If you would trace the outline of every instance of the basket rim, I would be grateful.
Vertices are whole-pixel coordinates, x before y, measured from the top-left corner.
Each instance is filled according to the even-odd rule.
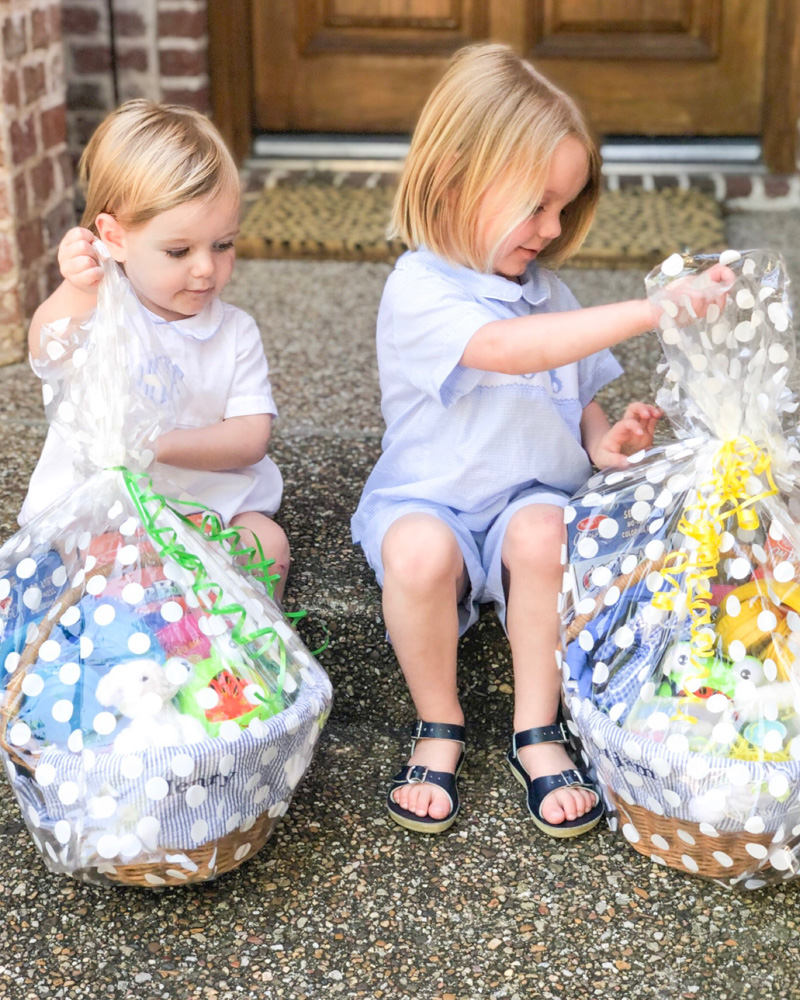
[[[784,761],[751,761],[727,757],[714,757],[694,751],[673,751],[665,746],[632,731],[625,730],[590,700],[568,690],[568,704],[575,724],[580,730],[579,719],[588,718],[590,732],[592,724],[604,733],[612,733],[615,741],[630,742],[646,752],[637,757],[628,755],[633,762],[656,757],[663,759],[672,765],[684,765],[687,757],[706,760],[710,765],[709,770],[715,768],[725,770],[746,768],[749,775],[748,780],[759,781],[765,780],[763,772],[779,773],[793,779],[800,779],[800,760]]]

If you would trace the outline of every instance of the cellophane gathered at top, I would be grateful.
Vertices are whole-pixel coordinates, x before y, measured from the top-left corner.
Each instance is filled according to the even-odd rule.
[[[792,388],[795,349],[785,264],[779,255],[766,250],[726,251],[718,256],[673,255],[647,277],[648,296],[659,316],[664,358],[657,372],[663,382],[655,400],[669,418],[676,440],[630,457],[628,469],[598,472],[566,507],[567,563],[561,600],[563,684],[572,727],[598,774],[612,829],[619,829],[633,847],[653,860],[739,888],[752,889],[795,877],[800,869],[800,498],[797,487],[797,397]],[[722,302],[697,315],[686,283],[702,287],[717,263],[729,267],[734,279]]]
[[[98,244],[103,271],[96,310],[89,319],[65,321],[43,330],[40,373],[47,416],[75,457],[75,468],[84,479],[0,547],[0,667],[3,691],[0,707],[0,741],[8,777],[33,840],[49,869],[88,881],[158,887],[207,880],[237,866],[264,845],[308,766],[331,703],[330,681],[271,596],[270,560],[208,510],[194,521],[182,513],[187,507],[155,490],[150,475],[159,434],[173,427],[180,377],[120,270]]]

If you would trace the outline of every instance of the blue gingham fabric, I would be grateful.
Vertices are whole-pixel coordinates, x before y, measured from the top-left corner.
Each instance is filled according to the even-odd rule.
[[[235,831],[246,833],[264,812],[277,819],[286,812],[294,790],[307,768],[326,717],[331,695],[329,680],[319,669],[303,669],[304,683],[291,707],[265,721],[256,719],[243,731],[234,724],[218,737],[201,742],[126,755],[79,750],[72,752],[53,747],[42,751],[34,776],[9,762],[8,773],[28,827],[52,870],[73,874],[113,872],[115,862],[142,864],[168,856],[176,869],[192,873],[197,867],[183,852],[214,842]]]
[[[602,786],[612,789],[625,801],[641,806],[654,813],[699,824],[712,849],[715,832],[772,830],[776,832],[775,842],[797,841],[800,831],[800,762],[755,762],[672,751],[666,746],[623,729],[587,699],[579,696],[575,682],[568,681],[565,690],[571,715],[587,755],[591,760]]]
[[[577,363],[544,372],[510,375],[461,367],[460,360],[471,337],[489,322],[540,313],[561,312],[580,307],[558,276],[532,262],[521,284],[495,274],[485,274],[445,262],[424,248],[401,256],[387,282],[378,315],[377,350],[384,421],[383,452],[366,484],[352,523],[353,539],[359,543],[373,518],[388,506],[410,500],[440,504],[457,512],[469,531],[483,532],[520,492],[541,485],[569,497],[589,477],[592,468],[580,441],[580,416],[597,391],[622,372],[610,351],[601,351]]]

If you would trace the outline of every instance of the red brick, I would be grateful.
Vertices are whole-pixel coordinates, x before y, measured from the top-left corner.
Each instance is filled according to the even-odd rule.
[[[168,11],[158,13],[158,34],[160,38],[176,37],[181,38],[202,38],[208,34],[208,23],[205,11]]]
[[[748,197],[752,192],[752,181],[750,177],[745,175],[727,175],[725,179],[726,183],[726,198],[731,198]]]
[[[777,197],[783,197],[789,194],[790,187],[788,178],[781,176],[767,176],[764,180],[764,187],[766,196],[770,198]]]
[[[18,165],[37,152],[36,136],[33,117],[29,116],[24,119],[12,122],[9,128],[9,133],[12,155],[12,162]]]
[[[46,48],[51,41],[50,28],[51,19],[49,9],[35,8],[32,12],[31,22],[32,30],[32,41],[34,49]]]
[[[146,26],[144,20],[140,14],[133,12],[121,12],[115,12],[114,22],[115,32],[118,37],[140,37],[146,34]]]
[[[119,69],[126,69],[140,71],[146,71],[149,65],[148,50],[141,48],[136,48],[125,51],[118,51],[117,56],[117,61]]]
[[[95,34],[100,29],[100,17],[97,11],[79,7],[71,7],[65,5],[62,11],[61,19],[62,29],[65,34],[83,36]]]
[[[50,9],[50,36],[53,41],[59,41],[62,37],[62,30],[61,7],[60,3],[55,3]]]
[[[28,268],[43,255],[44,249],[41,220],[35,219],[17,228],[17,240],[20,258],[20,265],[23,270]]]
[[[87,73],[108,72],[111,67],[111,55],[109,46],[100,44],[79,48],[74,48],[73,53],[74,68],[80,73]]]
[[[17,221],[23,221],[27,219],[29,202],[26,176],[22,173],[16,176],[13,181],[15,213]]]
[[[197,76],[204,74],[208,71],[208,60],[206,51],[190,51],[174,49],[176,50],[161,50],[159,57],[159,65],[161,74],[168,77]]]
[[[33,191],[36,199],[41,203],[46,202],[52,195],[55,189],[55,173],[52,159],[48,158],[44,159],[31,169],[31,176]]]
[[[19,76],[18,72],[8,69],[4,75],[3,84],[3,96],[4,104],[8,107],[19,108],[20,104],[20,91]]]
[[[140,72],[144,72],[150,64],[149,54],[147,49],[128,49],[128,52],[117,52],[117,64],[120,69],[134,69]]]
[[[0,275],[6,275],[12,272],[15,268],[14,243],[12,236],[4,232],[0,232]]]
[[[3,42],[3,49],[6,59],[13,60],[24,54],[27,50],[24,19],[20,18],[16,20],[9,17],[5,21],[2,28]]]
[[[42,138],[44,149],[49,149],[58,144],[66,141],[66,109],[64,103],[42,112],[41,119]]]
[[[162,88],[162,99],[165,103],[182,104],[193,108],[205,114],[210,113],[210,94],[209,89],[205,84],[194,90],[187,88]]]
[[[43,61],[32,65],[27,65],[23,67],[23,78],[26,103],[32,104],[46,93],[46,73]]]

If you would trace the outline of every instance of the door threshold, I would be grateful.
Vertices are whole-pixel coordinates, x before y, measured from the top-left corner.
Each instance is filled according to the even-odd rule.
[[[396,135],[350,135],[326,133],[312,134],[259,134],[255,136],[252,148],[252,158],[258,159],[341,160],[369,160],[392,161],[404,159],[408,152],[410,140],[408,136]]]
[[[709,173],[713,172],[759,174],[768,172],[761,159],[761,144],[756,138],[726,138],[670,137],[648,138],[608,135],[601,145],[604,174],[621,175],[640,173],[686,172]],[[409,147],[409,137],[401,135],[350,135],[330,133],[309,134],[287,133],[283,134],[260,134],[255,137],[248,165],[286,169],[393,170],[406,158]]]

